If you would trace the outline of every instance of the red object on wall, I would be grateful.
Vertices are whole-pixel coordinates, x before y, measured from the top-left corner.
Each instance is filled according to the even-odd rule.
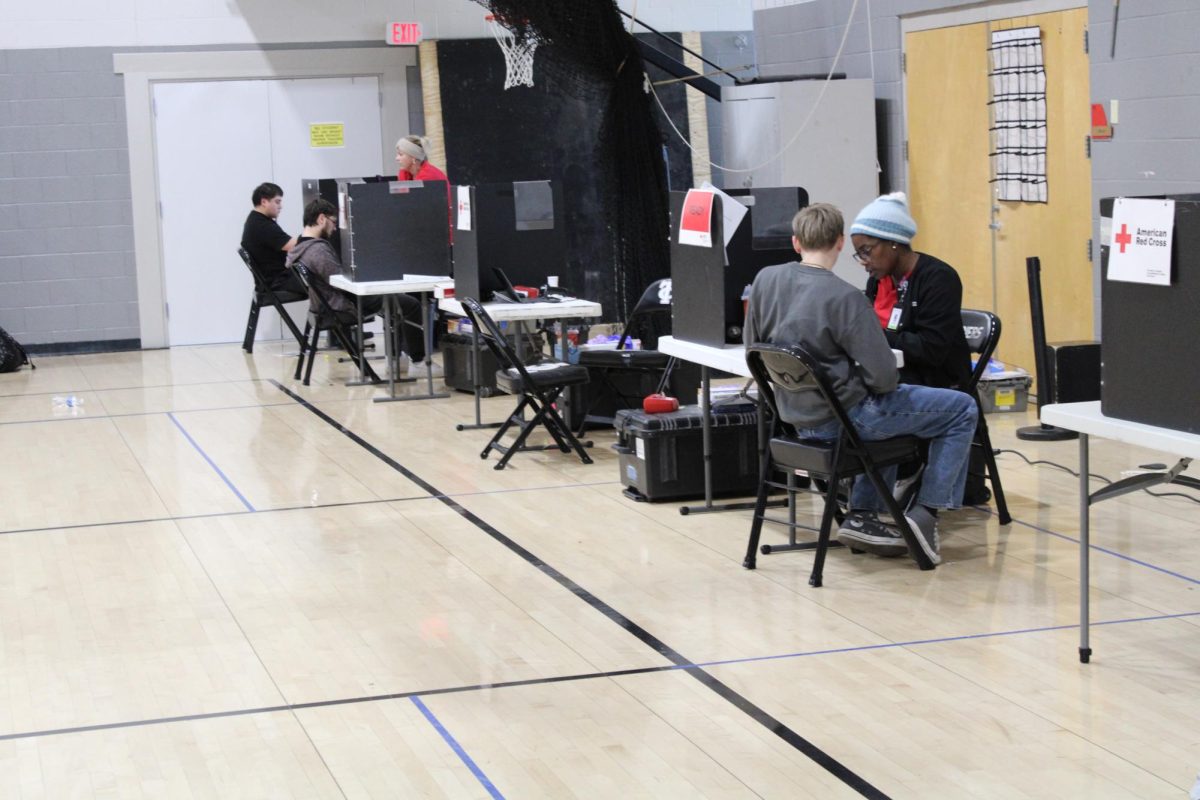
[[[1093,140],[1108,140],[1112,138],[1113,131],[1112,127],[1108,122],[1104,104],[1100,103],[1095,103],[1091,105],[1092,113],[1092,133],[1091,135]]]

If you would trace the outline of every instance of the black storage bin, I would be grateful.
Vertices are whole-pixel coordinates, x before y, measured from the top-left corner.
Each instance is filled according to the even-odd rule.
[[[473,392],[475,388],[474,376],[473,339],[471,333],[450,333],[440,337],[440,348],[442,353],[444,382],[448,388],[466,392]],[[481,340],[480,362],[482,375],[481,394],[486,397],[497,394],[496,375],[499,365],[495,356]],[[509,335],[508,339],[526,363],[532,363],[540,359],[543,347],[543,336],[539,333],[519,336]]]
[[[619,454],[620,479],[625,487],[624,493],[635,500],[651,502],[700,498],[704,496],[704,471],[701,410],[698,405],[680,407],[679,411],[650,415],[641,410],[619,410],[616,416],[617,443],[614,447]],[[757,435],[757,409],[752,405],[741,403],[713,407],[712,468],[714,496],[754,494],[757,490],[759,467]]]
[[[563,395],[564,401],[559,407],[570,430],[578,430],[585,413],[590,406],[590,414],[593,418],[588,427],[601,427],[604,423],[596,418],[614,418],[620,409],[640,409],[643,398],[656,392],[661,378],[659,374],[612,370],[607,373],[607,378],[616,388],[618,396],[614,398],[605,388],[599,377],[593,375],[589,383],[569,387]],[[696,398],[700,384],[700,366],[689,362],[676,361],[664,393],[685,402]],[[589,367],[589,374],[594,370],[598,372],[599,368]],[[628,404],[619,404],[624,399]]]

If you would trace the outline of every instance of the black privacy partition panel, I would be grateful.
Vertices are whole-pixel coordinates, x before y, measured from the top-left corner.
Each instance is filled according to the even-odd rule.
[[[567,241],[561,188],[554,182],[532,181],[453,188],[455,198],[454,269],[456,295],[489,301],[493,292],[505,289],[503,281],[496,273],[497,268],[514,284],[538,287],[545,284],[548,275],[559,276],[560,284],[567,286]],[[469,229],[464,229],[464,219],[467,215],[458,199],[463,190],[470,192]]]
[[[680,223],[686,192],[671,192],[671,252],[672,304],[672,333],[675,338],[721,347],[726,343],[728,324],[726,309],[729,288],[727,284],[723,243],[722,198],[714,195],[710,216],[711,245],[707,247],[680,243]]]
[[[604,114],[603,94],[598,97],[563,83],[553,64],[562,57],[551,44],[539,47],[534,58],[534,86],[504,89],[505,64],[497,43],[491,39],[439,41],[438,60],[446,157],[445,169],[454,184],[477,186],[518,181],[552,180],[561,194],[566,266],[543,274],[558,274],[562,285],[587,298],[602,303],[605,318],[616,319],[614,235],[606,212],[620,199],[603,189],[611,185],[612,157],[597,155]],[[691,186],[691,155],[664,123],[659,127],[668,134],[663,141],[673,186]],[[687,135],[685,90],[682,83],[659,86],[658,91],[680,131]],[[669,77],[651,67],[652,79]],[[510,274],[515,283],[525,282]]]
[[[1102,241],[1101,254],[1102,281],[1101,338],[1102,375],[1101,402],[1104,415],[1192,433],[1200,433],[1200,369],[1195,368],[1197,345],[1200,340],[1200,195],[1180,195],[1155,198],[1175,200],[1171,285],[1159,286],[1108,280],[1109,243]],[[1112,220],[1113,198],[1101,199],[1101,217]]]
[[[447,275],[450,271],[450,254],[446,182],[440,181],[417,182],[392,182],[348,183],[343,201],[345,218],[342,232],[343,274],[355,281],[397,280],[406,274]]]

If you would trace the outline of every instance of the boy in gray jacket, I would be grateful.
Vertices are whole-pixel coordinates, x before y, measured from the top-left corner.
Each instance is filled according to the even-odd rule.
[[[953,390],[899,384],[895,358],[864,294],[831,272],[845,243],[843,216],[833,205],[818,203],[801,210],[793,220],[793,245],[802,260],[766,268],[759,273],[752,286],[745,329],[745,343],[799,344],[816,358],[860,436],[868,442],[910,434],[929,441],[929,459],[919,495],[905,516],[930,560],[940,564],[937,511],[960,507],[967,472],[968,454],[976,426],[977,406],[970,396]],[[860,475],[851,491],[850,512],[836,536],[841,543],[882,555],[901,555],[908,550],[897,529],[878,518],[885,506],[868,479]],[[777,395],[781,418],[795,427],[800,438],[832,440],[840,436],[839,424],[821,398],[810,393]],[[895,467],[881,471],[885,486],[895,483]]]

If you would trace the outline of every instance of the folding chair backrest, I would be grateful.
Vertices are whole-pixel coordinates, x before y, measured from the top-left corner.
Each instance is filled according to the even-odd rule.
[[[747,362],[759,388],[760,394],[767,398],[776,419],[781,419],[777,403],[776,393],[816,393],[826,403],[834,417],[839,421],[844,439],[856,450],[861,451],[863,446],[854,427],[828,379],[815,359],[799,345],[784,346],[756,343],[746,347]]]
[[[239,247],[237,252],[251,273],[253,277],[256,292],[261,293],[267,290],[269,284],[264,280],[251,256],[244,247]]]
[[[496,357],[502,370],[516,370],[525,386],[532,387],[532,381],[521,360],[503,332],[477,299],[463,296],[460,301],[479,336]]]
[[[323,293],[314,288],[314,283],[323,279],[310,271],[302,261],[298,260],[292,263],[292,268],[311,297],[316,296],[320,309],[320,316],[335,318],[336,315]]]
[[[630,336],[634,325],[643,318],[662,313],[670,313],[672,297],[672,281],[669,277],[654,281],[649,285],[631,312],[616,349],[623,350],[626,341]]]
[[[973,391],[987,368],[988,363],[998,343],[1001,332],[1001,322],[997,316],[987,311],[968,309],[962,309],[961,314],[963,328],[969,350],[978,356],[978,361],[964,390]]]

